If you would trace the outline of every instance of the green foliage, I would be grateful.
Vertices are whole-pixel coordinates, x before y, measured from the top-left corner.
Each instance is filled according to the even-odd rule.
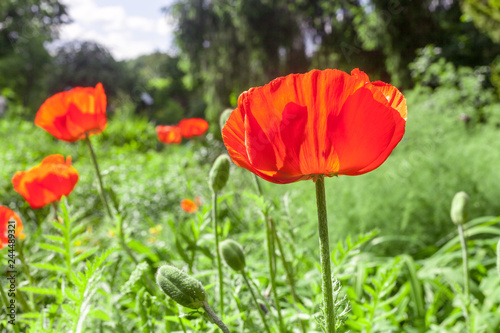
[[[465,0],[461,2],[464,13],[471,18],[476,26],[482,31],[489,35],[493,41],[500,44],[500,2],[497,0]]]
[[[164,10],[176,19],[176,41],[181,53],[179,61],[186,73],[185,82],[196,82],[202,87],[203,99],[207,106],[206,117],[213,126],[213,133],[219,133],[216,129],[218,116],[226,107],[233,107],[239,94],[253,86],[260,86],[279,76],[295,72],[303,72],[313,68],[336,68],[349,72],[358,66],[374,79],[381,79],[399,87],[408,88],[414,85],[408,65],[413,61],[418,50],[432,43],[442,49],[442,56],[455,67],[467,66],[472,67],[489,65],[500,51],[500,45],[494,43],[471,23],[460,19],[463,15],[459,1],[437,2],[432,0],[418,1],[388,1],[384,0],[354,1],[268,1],[240,0],[231,2],[219,1],[178,0]]]
[[[252,85],[265,83],[271,79],[288,72],[304,71],[307,67],[305,52],[305,42],[300,29],[300,22],[294,8],[285,1],[266,2],[251,0],[239,0],[230,5],[224,2],[183,0],[178,1],[164,10],[177,18],[176,41],[182,53],[181,60],[188,73],[187,82],[202,82],[203,98],[207,105],[206,117],[213,126],[212,131],[217,134],[221,131],[216,130],[220,113],[230,105],[230,96],[245,90]]]
[[[133,77],[130,93],[136,107],[136,112],[141,115],[146,115],[157,123],[164,124],[174,124],[179,122],[182,118],[195,117],[199,117],[203,118],[205,106],[201,97],[200,83],[196,80],[191,80],[187,82],[188,75],[186,67],[183,63],[180,56],[172,56],[162,53],[156,52],[149,55],[141,56],[136,59],[130,60],[125,63],[127,69]],[[149,94],[153,100],[153,105],[148,105],[143,101],[141,96],[145,93]]]
[[[98,82],[102,83],[106,91],[108,98],[115,98],[119,90],[128,91],[131,85],[130,80],[123,64],[116,61],[105,47],[94,42],[84,41],[73,41],[60,46],[56,51],[52,62],[53,69],[48,79],[48,83],[51,95],[65,90],[69,87],[94,87]]]
[[[99,256],[93,256],[99,248],[90,248],[84,252],[77,251],[76,246],[85,238],[84,225],[75,226],[79,215],[72,216],[66,199],[63,199],[60,206],[61,214],[56,221],[51,222],[51,227],[58,231],[59,235],[44,235],[48,243],[38,243],[39,250],[44,251],[45,259],[35,263],[31,262],[25,273],[31,282],[31,286],[19,287],[20,292],[30,294],[30,304],[34,306],[35,296],[42,302],[52,299],[39,311],[32,308],[33,312],[29,311],[30,305],[26,305],[18,320],[30,326],[29,332],[57,332],[63,330],[78,333],[86,331],[84,326],[93,321],[86,317],[101,320],[110,320],[108,316],[101,310],[92,310],[94,296],[99,290],[105,267],[109,265],[105,260],[117,249],[109,248]],[[34,278],[31,274],[30,269],[38,270],[50,278],[39,284],[34,282]],[[34,236],[40,239],[43,235],[38,234]]]
[[[69,19],[66,12],[66,6],[58,0],[7,0],[0,3],[0,20],[1,24],[0,31],[0,91],[8,86],[15,94],[14,100],[20,101],[25,106],[37,108],[47,93],[45,79],[50,69],[51,58],[43,44],[52,41],[57,35],[57,28],[63,24],[68,23]]]

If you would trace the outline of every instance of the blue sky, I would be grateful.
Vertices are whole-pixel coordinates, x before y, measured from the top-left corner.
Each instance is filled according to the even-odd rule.
[[[95,41],[107,47],[114,57],[118,60],[128,59],[153,52],[157,50],[167,52],[172,49],[173,27],[172,20],[165,17],[161,12],[161,8],[171,3],[174,0],[63,0],[67,7],[73,23],[62,27],[60,34],[60,41],[56,43],[74,40],[88,40]]]

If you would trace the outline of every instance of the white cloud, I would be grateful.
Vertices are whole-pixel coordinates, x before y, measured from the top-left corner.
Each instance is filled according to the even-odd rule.
[[[166,51],[172,39],[173,29],[171,22],[165,19],[159,11],[159,8],[151,8],[151,17],[132,15],[121,6],[107,6],[99,5],[93,0],[65,0],[70,16],[73,20],[73,23],[63,26],[60,35],[60,41],[54,44],[59,45],[63,42],[74,40],[91,40],[105,45],[117,60],[132,58],[159,50]],[[135,6],[144,6],[144,1],[134,1]]]

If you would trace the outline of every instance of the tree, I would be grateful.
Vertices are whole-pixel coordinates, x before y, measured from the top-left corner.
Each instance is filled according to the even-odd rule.
[[[464,13],[471,17],[475,24],[480,30],[489,35],[492,40],[496,43],[500,43],[500,0],[462,0],[462,6]]]
[[[45,86],[43,81],[50,65],[50,56],[44,46],[46,42],[52,41],[57,35],[58,29],[61,25],[69,22],[65,6],[58,0],[2,0],[0,6],[0,88],[9,88],[17,95],[19,100],[26,106],[37,107],[44,97],[45,93]]]
[[[402,89],[413,86],[409,64],[415,59],[418,50],[430,44],[440,47],[444,58],[455,65],[471,67],[490,64],[500,50],[499,45],[494,43],[470,22],[462,20],[463,13],[458,0],[334,0],[299,0],[295,1],[279,0],[224,0],[220,1],[200,0],[178,0],[165,11],[172,15],[177,24],[176,37],[182,60],[188,64],[188,74],[200,80],[204,88],[204,99],[207,104],[207,119],[215,125],[219,113],[230,104],[234,106],[238,94],[250,87],[264,84],[276,77],[294,72],[304,72],[312,68],[337,68],[348,72],[357,67],[367,72],[371,78],[388,81]]]
[[[204,99],[207,104],[206,117],[213,125],[218,124],[218,115],[227,107],[235,104],[235,100],[239,93],[252,85],[263,84],[271,79],[289,72],[302,72],[308,68],[309,62],[305,54],[305,42],[300,25],[300,20],[296,19],[295,7],[284,0],[269,1],[251,0],[218,1],[200,0],[181,0],[164,10],[173,16],[177,23],[176,40],[182,54],[181,59],[192,81],[202,80],[204,94]]]
[[[149,117],[162,124],[174,124],[186,117],[203,117],[205,106],[199,81],[194,81],[188,80],[193,77],[186,77],[186,72],[182,62],[178,56],[172,56],[164,53],[156,52],[155,53],[138,57],[137,59],[129,60],[126,64],[129,72],[134,73],[134,85],[131,91],[131,96],[136,103],[138,112],[147,112]],[[152,97],[153,101],[153,105],[147,105],[140,97],[145,93]]]
[[[89,41],[73,41],[65,44],[57,49],[53,62],[53,70],[48,79],[51,94],[64,90],[70,87],[81,86],[95,86],[98,82],[102,83],[106,91],[107,96],[111,98],[115,97],[120,90],[129,91],[131,84],[130,80],[132,79],[122,63],[117,62],[105,47],[97,43]]]

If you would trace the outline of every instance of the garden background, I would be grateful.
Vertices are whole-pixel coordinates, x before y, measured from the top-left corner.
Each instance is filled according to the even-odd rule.
[[[23,221],[25,238],[18,241],[17,329],[23,332],[178,332],[217,331],[204,316],[194,312],[179,319],[178,314],[190,311],[177,306],[150,283],[159,265],[170,262],[204,283],[214,309],[218,309],[215,256],[208,174],[216,157],[225,152],[219,118],[224,109],[235,108],[239,93],[283,75],[333,67],[347,72],[360,67],[373,81],[382,80],[399,88],[407,99],[408,117],[405,136],[388,160],[378,169],[363,176],[326,179],[326,189],[335,277],[343,287],[339,292],[343,314],[342,330],[361,332],[500,332],[500,281],[495,252],[500,233],[500,2],[496,0],[363,0],[339,1],[235,0],[231,1],[175,0],[158,9],[175,24],[174,44],[166,53],[156,52],[125,60],[116,61],[106,47],[93,41],[79,40],[56,44],[61,27],[71,22],[67,4],[57,0],[8,0],[0,2],[0,203],[17,212]],[[260,180],[264,196],[257,194],[252,173],[232,165],[229,181],[217,200],[222,237],[237,240],[246,252],[247,269],[274,332],[321,332],[315,319],[321,307],[321,281],[318,263],[316,202],[311,182],[276,185]],[[33,124],[37,110],[49,96],[72,87],[94,86],[101,81],[108,97],[108,128],[92,138],[108,197],[122,224],[107,218],[97,191],[97,182],[87,147],[81,142],[61,142]],[[72,193],[58,207],[64,226],[58,229],[52,206],[34,210],[13,188],[11,180],[16,171],[30,169],[50,154],[70,155],[81,178]],[[261,320],[241,276],[225,268],[226,325],[234,332],[264,332]],[[456,192],[464,191],[470,196],[469,221],[465,226],[469,249],[470,296],[466,296],[462,267],[462,253],[456,225],[450,219],[450,204]],[[154,127],[196,117],[209,121],[208,133],[175,146],[159,143]],[[279,327],[266,258],[264,220],[274,220],[276,244],[276,286],[285,328]],[[185,198],[200,201],[197,213],[186,213],[179,203]],[[11,332],[5,317],[1,317],[0,329]],[[2,249],[1,268],[6,267],[7,249]],[[67,269],[78,275],[67,277]]]

